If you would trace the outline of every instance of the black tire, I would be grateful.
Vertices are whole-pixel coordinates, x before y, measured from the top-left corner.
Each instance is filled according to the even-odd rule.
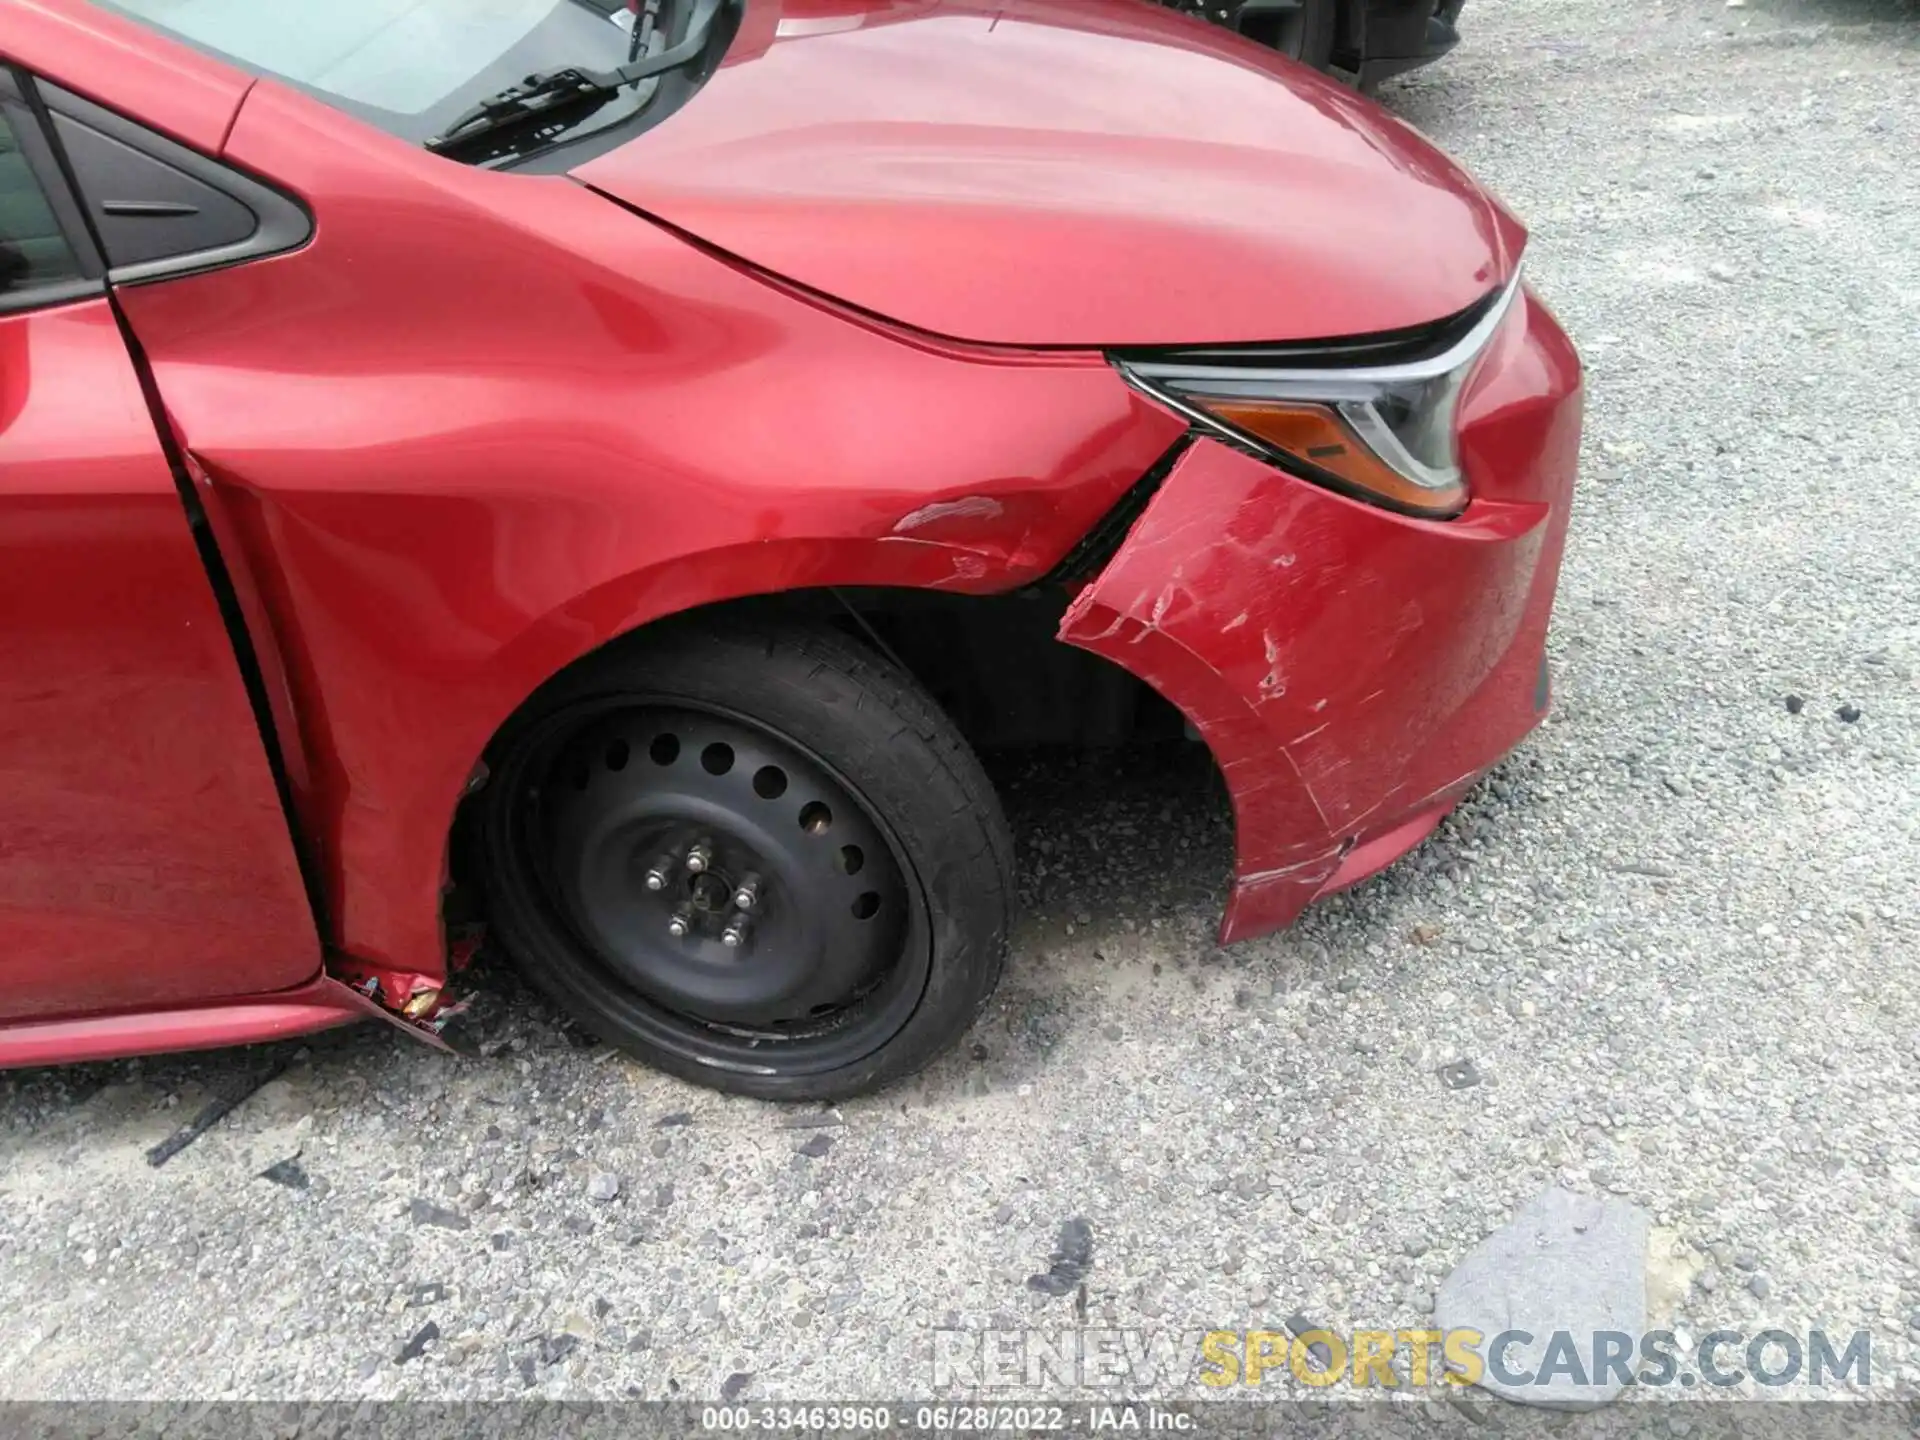
[[[606,648],[545,687],[489,751],[490,780],[478,799],[477,845],[490,937],[555,1004],[604,1040],[667,1072],[731,1093],[789,1101],[843,1099],[915,1073],[961,1038],[992,993],[1003,964],[1011,902],[1011,842],[996,795],[971,750],[920,684],[878,652],[826,627],[737,619],[669,624]],[[764,868],[766,892],[752,915],[738,909],[741,866]],[[781,1014],[844,986],[845,999]],[[749,939],[725,939],[744,915]],[[729,768],[716,773],[706,759],[721,750]],[[654,905],[671,916],[656,934]],[[695,850],[713,853],[694,874]]]
[[[1242,34],[1319,70],[1326,70],[1330,64],[1336,43],[1339,14],[1339,0],[1298,0],[1298,4],[1264,4],[1259,0],[1252,0],[1237,13],[1236,26]]]

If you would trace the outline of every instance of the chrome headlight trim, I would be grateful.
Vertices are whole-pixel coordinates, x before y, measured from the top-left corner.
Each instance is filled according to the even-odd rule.
[[[1151,382],[1240,382],[1254,387],[1238,393],[1268,395],[1273,384],[1311,386],[1313,391],[1302,391],[1299,397],[1338,401],[1343,396],[1327,393],[1328,382],[1360,389],[1422,383],[1465,367],[1483,351],[1504,320],[1524,281],[1518,266],[1513,277],[1471,329],[1445,351],[1422,360],[1390,365],[1340,368],[1192,365],[1169,361],[1124,359],[1117,362],[1122,370]]]
[[[1523,284],[1519,269],[1467,331],[1440,352],[1414,360],[1390,364],[1324,368],[1259,364],[1251,354],[1246,365],[1199,364],[1119,355],[1113,360],[1129,384],[1219,438],[1351,493],[1352,488],[1313,464],[1312,457],[1283,450],[1212,412],[1206,402],[1234,400],[1320,406],[1336,412],[1365,447],[1417,492],[1465,496],[1455,437],[1455,410],[1476,363],[1508,317]],[[1419,511],[1421,502],[1404,498],[1389,505]]]

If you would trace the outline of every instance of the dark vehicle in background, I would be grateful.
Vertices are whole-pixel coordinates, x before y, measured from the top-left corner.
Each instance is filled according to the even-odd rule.
[[[1211,19],[1320,70],[1341,70],[1355,77],[1358,88],[1370,94],[1382,79],[1419,67],[1447,53],[1458,41],[1457,21],[1466,0],[1246,0],[1223,6],[1202,0],[1164,0],[1172,8]]]

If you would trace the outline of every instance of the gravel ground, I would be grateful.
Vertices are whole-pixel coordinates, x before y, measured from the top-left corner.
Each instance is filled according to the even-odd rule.
[[[491,1060],[450,1060],[370,1027],[276,1048],[0,1078],[0,1393],[10,1397],[445,1396],[915,1397],[929,1393],[932,1328],[947,1326],[1259,1327],[1298,1312],[1337,1326],[1418,1323],[1451,1265],[1547,1183],[1635,1200],[1699,1256],[1678,1275],[1680,1328],[1873,1330],[1879,1381],[1920,1379],[1902,1344],[1920,1341],[1920,693],[1920,429],[1913,342],[1920,333],[1920,8],[1893,0],[1473,0],[1457,55],[1386,97],[1489,180],[1534,227],[1529,273],[1581,342],[1592,372],[1588,452],[1554,643],[1559,703],[1552,721],[1411,860],[1276,938],[1220,952],[1211,943],[1231,834],[1205,764],[1145,756],[1120,777],[1035,765],[1009,779],[1031,904],[1001,996],[966,1045],[914,1084],[832,1112],[790,1112],[682,1086],[581,1042],[504,980],[478,1012]],[[1051,1298],[1028,1286],[1073,1216],[1092,1234],[1084,1288]],[[160,1170],[142,1157],[205,1103],[284,1070]],[[1450,1089],[1435,1069],[1465,1059],[1479,1083]]]

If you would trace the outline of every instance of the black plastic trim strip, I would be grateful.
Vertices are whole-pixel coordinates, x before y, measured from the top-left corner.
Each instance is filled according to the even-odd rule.
[[[37,310],[99,296],[105,292],[104,267],[90,224],[76,201],[59,155],[48,139],[47,118],[24,78],[0,63],[0,111],[6,114],[21,154],[82,274],[70,279],[26,287],[0,294],[0,314]]]
[[[50,82],[36,80],[35,87],[49,113],[91,129],[223,193],[252,212],[258,222],[253,232],[241,241],[137,264],[109,268],[107,278],[113,285],[135,285],[172,279],[269,257],[302,247],[314,232],[313,219],[301,201],[260,179],[205,155]],[[69,157],[61,156],[74,194],[89,203],[106,197],[90,197],[74,173]],[[49,127],[56,144],[58,134]]]
[[[0,294],[0,315],[32,312],[74,303],[78,301],[98,298],[107,292],[104,280],[77,279],[43,284]]]
[[[1078,583],[1093,578],[1111,562],[1133,526],[1195,439],[1193,431],[1184,432],[1081,538],[1053,568],[1034,584],[1041,586]]]

